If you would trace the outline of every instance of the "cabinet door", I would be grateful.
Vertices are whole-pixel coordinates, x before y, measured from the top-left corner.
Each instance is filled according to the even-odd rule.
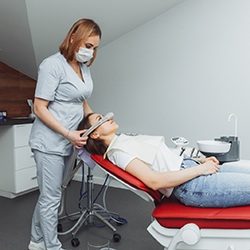
[[[23,124],[21,125],[15,125],[14,128],[14,147],[28,146],[28,142],[31,129],[32,125],[33,124]]]
[[[18,170],[35,166],[34,156],[29,146],[26,146],[24,147],[15,148],[14,150],[15,160],[15,170]]]
[[[19,171],[16,171],[15,176],[15,193],[19,193],[37,187],[36,169],[36,167],[33,167],[29,168],[23,169]]]

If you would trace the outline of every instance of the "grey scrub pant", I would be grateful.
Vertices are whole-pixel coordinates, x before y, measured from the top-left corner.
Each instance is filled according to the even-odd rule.
[[[65,171],[68,166],[70,162],[70,156],[63,156],[48,154],[35,150],[33,150],[36,164],[37,166],[37,179],[40,193],[34,212],[32,219],[31,234],[31,241],[38,243],[44,241],[47,250],[58,250],[62,249],[62,245],[58,239],[57,229],[58,221],[58,210],[60,205],[61,197],[61,187]]]

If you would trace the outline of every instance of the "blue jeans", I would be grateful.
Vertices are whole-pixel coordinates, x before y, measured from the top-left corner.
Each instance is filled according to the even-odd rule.
[[[179,186],[174,189],[173,193],[178,200],[184,204],[189,206],[202,207],[229,207],[246,205],[250,205],[250,167],[245,167],[221,165],[219,172],[215,174],[197,177]],[[182,168],[187,168],[200,164],[195,161],[191,159],[185,159],[182,164]]]

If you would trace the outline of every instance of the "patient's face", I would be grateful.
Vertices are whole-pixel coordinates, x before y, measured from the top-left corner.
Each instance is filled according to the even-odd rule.
[[[92,133],[97,133],[101,135],[107,135],[111,134],[116,133],[119,127],[113,119],[110,119],[108,120],[95,129]],[[98,122],[99,120],[103,118],[103,115],[99,114],[94,114],[89,117],[89,122],[91,126]]]

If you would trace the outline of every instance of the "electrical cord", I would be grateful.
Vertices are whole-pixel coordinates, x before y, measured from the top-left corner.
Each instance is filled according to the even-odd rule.
[[[126,224],[127,222],[128,221],[124,218],[120,217],[117,213],[111,212],[107,209],[106,202],[106,196],[108,188],[110,184],[113,179],[108,173],[106,176],[106,177],[105,181],[102,187],[101,191],[103,191],[103,207],[102,207],[99,205],[102,209],[104,211],[108,213],[109,217],[109,221],[113,220],[119,224]],[[96,200],[101,192],[100,191],[96,199],[95,198],[95,202]],[[107,185],[106,184],[109,179],[109,181]]]
[[[84,173],[85,174],[84,170],[84,166],[82,166],[82,179],[80,189],[80,196],[78,201],[78,205],[79,209],[84,210],[82,209],[86,209],[81,206],[81,202],[86,196],[87,198],[87,191],[85,189],[85,184],[84,186],[85,182],[85,177]]]
[[[110,222],[112,221],[116,221],[115,222],[122,225],[127,223],[127,221],[126,219],[119,216],[119,214],[112,212],[111,212],[107,209],[106,202],[106,196],[108,188],[113,178],[108,174],[107,174],[103,184],[102,185],[102,186],[95,198],[93,202],[93,205],[96,210],[100,213],[106,214],[106,215],[105,219]],[[82,202],[87,196],[88,198],[88,192],[86,191],[84,186],[85,182],[84,171],[84,167],[82,167],[82,179],[80,189],[80,193],[79,197],[78,204],[79,209],[83,210],[87,208],[86,207],[82,206]],[[97,200],[101,194],[102,193],[103,193],[103,197],[102,202],[103,202],[103,206],[100,206],[102,205],[96,203]],[[92,223],[93,225],[97,227],[103,227],[106,225],[99,225],[93,222]],[[107,186],[106,184],[107,182]]]

